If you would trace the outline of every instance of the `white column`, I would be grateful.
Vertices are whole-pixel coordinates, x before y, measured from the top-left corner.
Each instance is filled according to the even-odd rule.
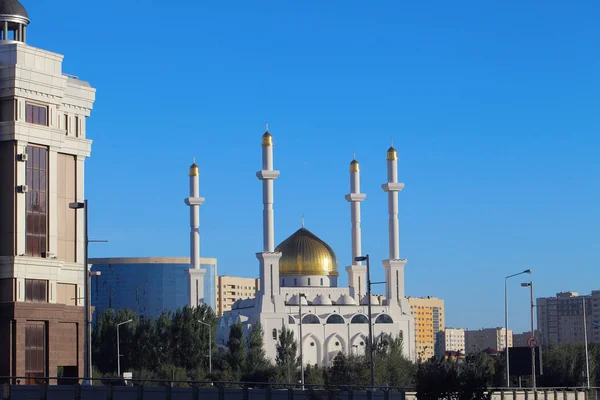
[[[366,294],[366,268],[360,261],[356,261],[356,257],[362,256],[361,241],[361,222],[360,203],[365,200],[366,195],[360,193],[360,172],[359,163],[354,159],[350,165],[350,193],[344,197],[351,204],[352,244],[352,259],[351,266],[347,267],[349,285],[350,287],[350,295],[358,301]]]
[[[404,184],[398,183],[397,160],[397,151],[391,146],[387,153],[387,168],[388,182],[382,186],[383,190],[388,193],[388,206],[389,222],[388,226],[389,240],[389,258],[383,261],[386,273],[386,300],[389,305],[402,307],[404,312],[409,312],[410,308],[405,298],[404,291],[404,267],[407,261],[400,258],[399,228],[398,217],[398,192],[403,190]]]
[[[194,162],[191,166],[189,172],[190,192],[190,196],[183,201],[190,207],[190,263],[191,269],[188,270],[189,284],[189,306],[196,307],[205,302],[204,299],[204,277],[206,270],[200,268],[200,234],[199,230],[200,220],[200,207],[204,202],[204,198],[199,196],[199,166]]]

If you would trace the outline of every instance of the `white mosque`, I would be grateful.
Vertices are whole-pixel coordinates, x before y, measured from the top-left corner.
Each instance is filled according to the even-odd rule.
[[[274,182],[280,174],[273,166],[273,139],[268,131],[262,136],[262,170],[256,173],[263,186],[263,251],[256,254],[260,267],[260,289],[253,299],[238,300],[221,319],[217,332],[217,342],[226,345],[231,325],[240,322],[247,335],[255,324],[261,323],[264,333],[264,344],[267,356],[274,361],[280,329],[285,328],[293,329],[296,339],[301,337],[304,364],[328,365],[339,352],[349,355],[363,353],[368,342],[369,329],[366,266],[355,259],[361,255],[360,205],[367,195],[360,193],[360,176],[359,163],[354,159],[350,165],[350,193],[345,197],[351,206],[352,236],[352,263],[347,268],[349,287],[338,287],[338,268],[336,256],[332,248],[303,226],[275,248],[274,241]],[[398,182],[396,150],[391,146],[387,152],[387,170],[388,182],[381,186],[388,194],[389,222],[389,258],[382,261],[386,274],[386,297],[381,305],[377,297],[371,296],[374,343],[384,332],[403,339],[405,357],[415,361],[415,335],[414,318],[404,293],[404,267],[407,261],[399,256],[398,193],[405,185]],[[191,197],[199,197],[196,191]]]

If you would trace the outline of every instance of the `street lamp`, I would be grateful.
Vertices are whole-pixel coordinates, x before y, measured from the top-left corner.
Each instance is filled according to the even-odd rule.
[[[299,305],[299,325],[300,347],[300,352],[301,374],[301,389],[304,390],[304,385],[305,381],[304,374],[303,351],[303,344],[302,321],[302,298],[306,298],[306,295],[303,293],[299,293],[298,297]]]
[[[209,356],[208,354],[209,360],[209,375],[212,375],[212,335],[211,330],[212,332],[212,327],[211,325],[200,320],[197,321],[197,322],[207,327],[208,328],[209,336]]]
[[[508,279],[517,276],[524,274],[530,274],[533,272],[529,269],[528,269],[521,272],[511,275],[505,277],[505,340],[506,362],[506,386],[510,388],[510,375],[509,356],[508,335],[508,296],[507,285]]]
[[[116,330],[117,344],[117,358],[118,376],[121,377],[120,358],[121,357],[120,350],[120,344],[119,329],[121,325],[127,324],[133,321],[134,320],[130,319],[128,320],[117,324]]]
[[[586,296],[582,296],[583,304],[583,313],[584,333],[586,364],[586,370],[587,384],[588,390],[590,387],[590,382],[589,361],[588,345],[587,334],[587,327],[586,306]]]
[[[374,387],[374,375],[373,352],[373,343],[372,320],[371,290],[370,271],[369,255],[367,253],[365,256],[361,256],[355,257],[355,261],[360,261],[358,262],[366,261],[366,268],[367,288],[368,310],[369,332],[369,351],[370,375],[370,379],[371,391]]]
[[[83,209],[84,213],[84,264],[83,268],[84,280],[84,361],[84,377],[83,384],[91,384],[92,372],[92,360],[91,337],[91,320],[90,316],[91,310],[90,275],[100,275],[100,271],[92,273],[88,270],[88,251],[90,242],[106,242],[106,240],[89,240],[88,231],[88,200],[84,200],[83,202],[75,202],[69,203],[69,208],[76,210]]]
[[[532,343],[530,343],[531,351],[531,359],[532,381],[532,387],[535,392],[536,388],[536,381],[535,358],[535,344],[534,321],[534,310],[535,304],[534,306],[533,287],[533,283],[531,280],[530,282],[522,283],[521,284],[522,287],[530,287],[530,304],[531,326],[531,337]]]

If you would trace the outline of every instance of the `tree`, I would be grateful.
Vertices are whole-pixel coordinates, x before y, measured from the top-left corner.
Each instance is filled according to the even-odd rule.
[[[252,329],[248,339],[248,354],[247,371],[251,372],[262,369],[269,364],[266,358],[266,353],[264,348],[263,337],[264,334],[260,323],[257,323]]]
[[[293,383],[292,377],[296,375],[296,373],[299,366],[299,361],[297,355],[297,345],[293,331],[284,327],[279,331],[279,339],[276,348],[276,365],[281,368],[280,371],[287,383]]]
[[[403,353],[403,340],[397,337],[387,334],[382,334],[375,345],[374,366],[375,383],[379,385],[400,386],[404,387],[409,386],[413,386],[416,373],[416,365],[405,357]]]
[[[236,375],[241,375],[241,372],[245,370],[246,364],[246,349],[242,324],[239,322],[231,326],[227,345],[229,350],[228,359],[229,364]]]

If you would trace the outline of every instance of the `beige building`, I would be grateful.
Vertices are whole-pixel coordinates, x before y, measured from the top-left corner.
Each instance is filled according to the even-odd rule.
[[[465,333],[465,337],[466,353],[469,354],[479,353],[489,348],[494,350],[503,351],[506,347],[505,328],[491,328],[476,330],[467,330]],[[509,328],[508,333],[508,347],[513,347],[513,332]]]
[[[512,346],[515,347],[527,347],[528,345],[527,341],[531,336],[531,332],[525,332],[517,334],[513,334],[513,341]],[[536,331],[536,336],[540,333]]]
[[[438,332],[438,345],[437,349],[436,356],[443,356],[447,352],[456,352],[465,353],[465,330],[461,328],[446,328]]]
[[[439,353],[438,344],[438,332],[444,330],[444,300],[429,296],[424,298],[408,297],[408,301],[415,320],[415,337],[417,356],[418,359],[424,361],[429,359]]]
[[[217,314],[220,318],[225,311],[229,311],[236,300],[254,298],[255,294],[259,287],[259,279],[255,278],[249,278],[225,276],[219,276],[217,280],[216,294],[217,300]]]
[[[587,335],[588,343],[600,343],[600,329],[593,327],[592,322],[600,321],[600,290],[594,290],[591,295],[580,296],[577,292],[568,292],[558,293],[556,297],[538,298],[536,302],[537,308],[538,339],[540,343],[545,345],[552,344],[584,343],[585,332],[584,325],[584,301],[585,305]]]

